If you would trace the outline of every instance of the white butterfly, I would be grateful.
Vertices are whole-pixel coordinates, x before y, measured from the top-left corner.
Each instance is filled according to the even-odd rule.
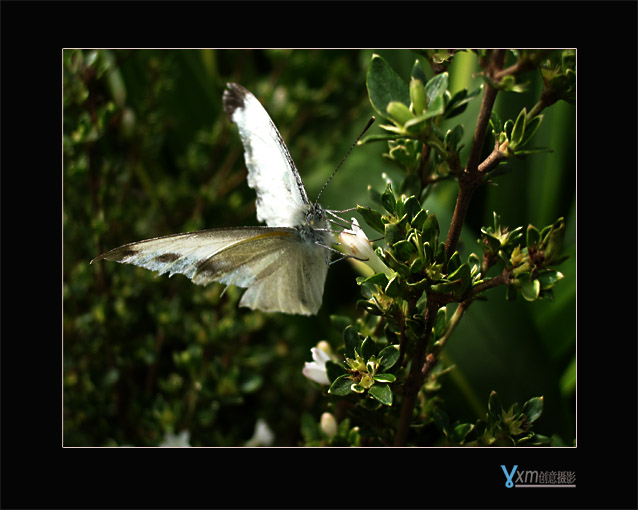
[[[214,281],[246,288],[239,305],[268,312],[279,312],[308,315],[316,314],[321,306],[324,286],[331,254],[330,245],[334,242],[324,210],[320,204],[309,201],[298,171],[280,134],[264,108],[250,92],[238,84],[229,83],[223,95],[224,109],[238,128],[245,151],[245,160],[248,171],[247,183],[257,192],[257,218],[269,226],[214,229],[166,236],[127,244],[99,256],[91,262],[103,259],[132,264],[156,271],[160,274],[184,274],[196,284],[204,285]]]

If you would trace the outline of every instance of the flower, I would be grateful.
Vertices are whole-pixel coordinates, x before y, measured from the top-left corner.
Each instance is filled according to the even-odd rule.
[[[386,266],[374,251],[371,244],[362,228],[360,226],[355,218],[352,218],[352,228],[343,230],[339,236],[339,240],[347,254],[365,263],[376,273],[383,273],[390,278],[393,276],[392,270]]]
[[[263,419],[259,418],[256,422],[254,431],[253,435],[244,445],[250,447],[265,446],[271,446],[274,440],[274,435],[272,431],[267,424]]]
[[[326,385],[330,384],[327,374],[325,364],[331,358],[329,353],[330,349],[328,342],[319,342],[316,347],[311,348],[312,357],[314,361],[312,362],[305,362],[302,372],[304,376],[320,384]]]

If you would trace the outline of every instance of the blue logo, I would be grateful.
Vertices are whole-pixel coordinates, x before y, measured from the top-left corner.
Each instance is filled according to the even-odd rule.
[[[512,480],[513,477],[518,465],[514,465],[511,471],[511,473],[508,473],[508,472],[505,465],[501,465],[501,467],[505,475],[506,479],[505,485],[507,488],[511,488],[515,486]]]
[[[547,471],[531,470],[518,470],[518,465],[514,465],[509,471],[505,465],[500,465],[506,479],[505,484],[505,488],[536,488],[551,487],[576,488],[576,473],[573,471],[563,471],[551,470]],[[516,480],[513,479],[516,474]]]

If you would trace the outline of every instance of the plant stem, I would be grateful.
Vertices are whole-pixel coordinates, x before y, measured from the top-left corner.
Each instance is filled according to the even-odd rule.
[[[412,419],[412,413],[416,402],[417,396],[424,379],[421,369],[425,358],[426,348],[431,338],[433,325],[439,308],[439,302],[435,299],[430,299],[427,304],[425,314],[425,336],[416,343],[411,362],[410,372],[406,381],[404,398],[394,443],[394,446],[404,446],[406,442],[410,424]]]

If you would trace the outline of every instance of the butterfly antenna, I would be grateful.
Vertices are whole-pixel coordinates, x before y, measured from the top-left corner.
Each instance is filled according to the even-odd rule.
[[[373,115],[361,133],[357,138],[348,151],[340,163],[330,176],[323,186],[318,195],[315,204],[318,203],[320,197],[325,189],[336,173],[344,163],[346,159],[362,137],[375,121],[375,117]]]

